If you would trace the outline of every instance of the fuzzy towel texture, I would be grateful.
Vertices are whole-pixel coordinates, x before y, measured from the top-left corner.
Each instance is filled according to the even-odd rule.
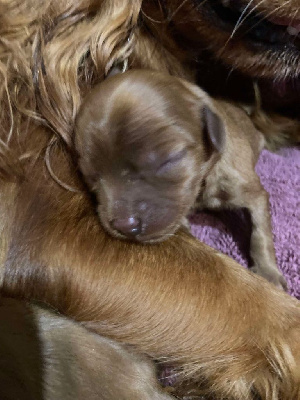
[[[285,276],[289,287],[289,293],[300,300],[300,148],[286,148],[276,154],[263,150],[259,159],[256,169],[263,185],[270,195],[270,201],[274,241],[278,266]],[[223,211],[219,213],[201,212],[194,215],[190,218],[192,232],[198,239],[233,258],[245,267],[248,265],[249,245],[251,226],[249,218],[243,211]]]

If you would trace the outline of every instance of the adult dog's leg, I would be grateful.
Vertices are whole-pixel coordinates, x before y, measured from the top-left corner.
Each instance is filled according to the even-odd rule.
[[[62,188],[49,178],[42,164],[37,162],[17,191],[17,196],[13,199],[10,189],[5,197],[4,184],[2,190],[3,198],[1,203],[2,213],[14,209],[14,216],[6,216],[11,227],[5,267],[2,271],[2,292],[10,295],[36,299],[46,302],[68,315],[83,322],[87,326],[100,334],[134,346],[139,352],[147,354],[154,359],[172,363],[179,370],[178,384],[184,387],[184,383],[190,380],[197,384],[205,384],[208,393],[236,400],[247,400],[252,398],[253,393],[258,393],[263,400],[289,400],[300,399],[300,344],[300,312],[299,303],[274,287],[263,279],[245,270],[228,258],[219,254],[182,231],[166,242],[153,246],[148,246],[119,241],[107,236],[102,229],[88,199],[84,194],[72,193]],[[68,183],[77,178],[70,173],[59,154],[53,154],[52,168],[59,166],[60,178]],[[9,232],[4,235],[9,239]]]

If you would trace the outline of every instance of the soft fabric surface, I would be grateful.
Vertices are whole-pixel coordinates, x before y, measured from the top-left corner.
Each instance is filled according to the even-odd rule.
[[[270,200],[274,241],[278,266],[286,277],[290,294],[300,299],[300,148],[295,148],[283,149],[276,154],[263,150],[256,168],[263,185],[270,195]],[[190,219],[192,227],[192,232],[198,239],[228,255],[244,266],[248,265],[250,232],[251,227],[249,217],[242,211],[226,211],[218,213],[203,212],[193,215]]]

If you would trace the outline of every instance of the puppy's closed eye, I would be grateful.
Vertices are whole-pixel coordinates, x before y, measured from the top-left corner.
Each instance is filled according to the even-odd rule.
[[[176,167],[183,159],[186,155],[187,153],[187,149],[183,149],[170,155],[158,168],[156,172],[156,176],[161,176],[167,173],[171,172],[172,168]]]

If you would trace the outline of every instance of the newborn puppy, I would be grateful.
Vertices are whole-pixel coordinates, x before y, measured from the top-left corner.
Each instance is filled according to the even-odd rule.
[[[95,193],[98,203],[98,212],[102,225],[114,237],[151,243],[164,240],[175,232],[182,224],[187,225],[186,217],[193,207],[220,209],[226,207],[246,207],[250,212],[253,224],[250,253],[254,263],[253,270],[281,288],[286,288],[285,280],[277,269],[272,237],[268,198],[254,169],[260,151],[264,143],[264,138],[255,128],[244,111],[228,103],[213,100],[198,87],[178,78],[151,71],[133,70],[112,76],[94,88],[84,101],[75,123],[75,145],[79,158],[79,165],[89,187]]]

